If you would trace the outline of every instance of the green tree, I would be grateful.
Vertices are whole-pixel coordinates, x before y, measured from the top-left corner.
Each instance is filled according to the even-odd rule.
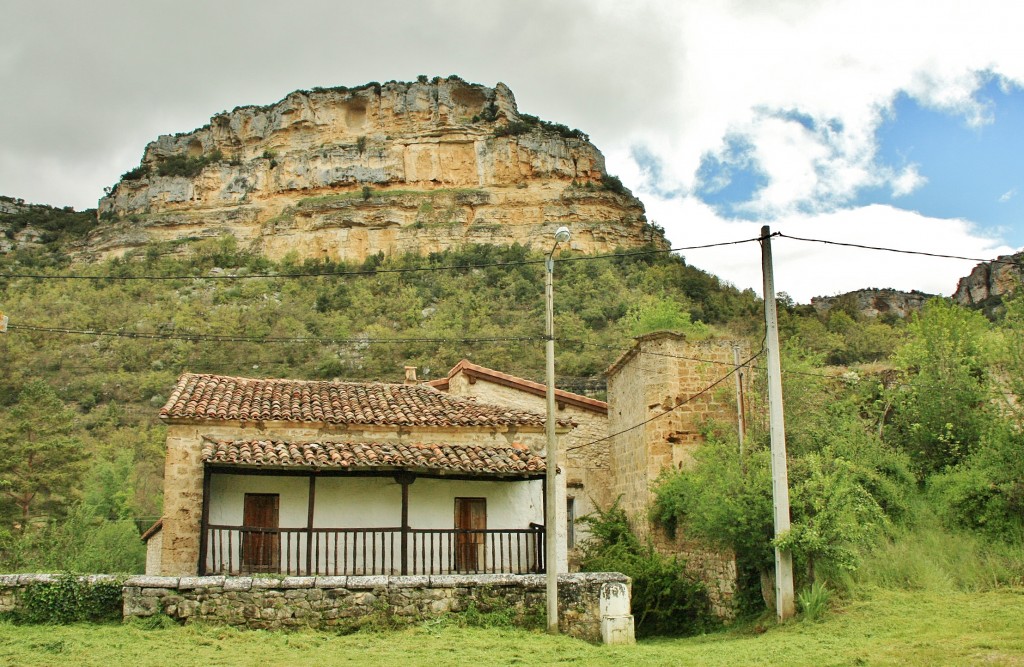
[[[0,420],[0,484],[6,497],[16,508],[17,521],[24,530],[39,507],[67,502],[69,494],[78,478],[79,464],[83,457],[79,440],[71,435],[76,428],[76,414],[63,403],[48,384],[41,380],[34,380],[25,385],[16,402]]]
[[[906,380],[891,389],[891,401],[894,407],[893,416],[886,435],[888,441],[907,452],[921,478],[956,465],[967,458],[979,440],[989,416],[987,374],[992,342],[988,322],[981,313],[964,309],[946,300],[937,298],[927,303],[922,313],[907,326],[907,340],[893,358]]]

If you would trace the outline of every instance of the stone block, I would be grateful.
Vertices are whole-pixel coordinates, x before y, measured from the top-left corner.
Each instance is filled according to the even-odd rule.
[[[136,595],[130,595],[126,593],[124,596],[122,611],[124,618],[137,617],[149,617],[159,612],[160,608],[160,603],[159,599],[150,597],[144,597]]]
[[[601,622],[601,638],[603,644],[610,645],[624,645],[635,644],[635,638],[634,619],[632,615],[618,616],[602,617]]]
[[[617,582],[601,583],[599,608],[601,618],[610,617],[625,616],[631,614],[630,601],[630,595],[629,590],[625,583]]]
[[[323,576],[315,578],[314,586],[317,588],[334,589],[340,589],[347,588],[348,576]]]
[[[286,577],[279,581],[278,587],[284,589],[292,589],[313,588],[316,577]]]
[[[347,578],[347,587],[354,590],[359,589],[364,589],[387,588],[389,584],[390,577],[386,575],[377,575],[375,576],[352,576]]]
[[[251,588],[252,590],[263,589],[277,589],[281,588],[281,582],[283,581],[283,577],[263,576],[252,577]]]
[[[252,588],[253,578],[251,577],[229,577],[225,579],[224,586],[224,591],[247,591]]]
[[[179,577],[173,577],[152,576],[140,575],[135,575],[127,578],[124,583],[125,586],[135,586],[145,588],[157,588],[170,589],[177,588],[179,584]]]
[[[393,576],[389,578],[388,587],[392,589],[417,588],[424,588],[430,586],[430,577],[423,575],[417,575],[413,576]]]
[[[180,577],[178,584],[178,589],[183,590],[212,588],[223,588],[226,578],[223,576],[205,576],[203,577]]]

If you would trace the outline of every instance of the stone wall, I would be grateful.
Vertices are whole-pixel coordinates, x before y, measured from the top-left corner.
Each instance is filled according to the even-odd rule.
[[[651,539],[660,552],[685,556],[689,569],[706,583],[715,612],[720,616],[730,617],[736,577],[735,559],[731,554],[716,552],[682,537],[671,541],[648,518],[648,510],[654,498],[651,488],[665,469],[685,469],[693,463],[693,454],[703,441],[702,428],[709,419],[735,428],[737,421],[736,383],[732,376],[706,393],[702,392],[733,369],[735,340],[689,341],[680,334],[658,332],[639,337],[634,347],[617,360],[608,371],[609,432],[621,434],[612,439],[611,458],[615,474],[614,493],[641,539]],[[744,362],[750,355],[749,346],[740,342],[739,359]],[[749,393],[750,372],[744,372],[742,384],[744,395]],[[642,427],[625,430],[642,423]]]
[[[481,613],[508,612],[522,625],[544,625],[546,580],[543,575],[437,575],[433,576],[297,577],[172,577],[132,576],[123,581],[123,618],[142,618],[162,614],[182,623],[203,622],[255,629],[355,629],[369,623],[401,624],[467,612],[471,608]],[[559,632],[592,642],[621,643],[633,641],[633,620],[629,613],[630,579],[618,572],[559,575]],[[55,582],[59,576],[48,574],[0,575],[0,614],[15,612],[19,608],[21,591],[30,584]],[[81,578],[92,583],[118,581],[111,575],[95,575]]]

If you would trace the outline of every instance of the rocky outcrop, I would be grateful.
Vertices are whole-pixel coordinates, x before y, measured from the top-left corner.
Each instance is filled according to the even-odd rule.
[[[817,313],[824,314],[838,306],[853,310],[865,317],[872,318],[886,315],[904,318],[921,310],[926,302],[935,296],[917,291],[905,292],[893,289],[879,289],[869,288],[829,297],[815,297],[811,299],[811,304]]]
[[[268,107],[242,107],[212,117],[210,124],[190,133],[160,137],[147,146],[140,166],[126,174],[97,207],[102,223],[89,238],[88,249],[94,257],[116,256],[153,241],[174,241],[230,234],[276,260],[292,252],[296,257],[359,260],[376,253],[431,252],[469,243],[523,244],[546,249],[557,226],[569,225],[573,232],[572,247],[585,253],[666,243],[658,230],[645,222],[643,205],[606,172],[603,157],[583,133],[519,113],[512,92],[503,84],[490,88],[451,78],[295,92]]]
[[[998,256],[995,262],[978,263],[968,276],[961,278],[953,295],[953,300],[964,307],[987,308],[996,300],[1014,290],[1024,276],[1024,251],[1012,255]]]

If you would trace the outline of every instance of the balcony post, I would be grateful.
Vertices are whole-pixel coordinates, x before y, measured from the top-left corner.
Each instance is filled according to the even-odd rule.
[[[401,561],[401,568],[400,573],[404,576],[408,574],[408,538],[410,533],[409,518],[409,486],[416,480],[413,474],[404,472],[395,475],[395,481],[401,485],[401,547],[400,551]]]
[[[308,504],[307,519],[306,562],[306,575],[311,577],[312,573],[313,529],[315,505],[316,477],[315,474],[311,472],[309,476]]]
[[[201,520],[199,540],[199,560],[197,570],[198,576],[205,576],[207,573],[207,557],[208,543],[210,498],[211,476],[210,469],[204,464],[203,469]]]

